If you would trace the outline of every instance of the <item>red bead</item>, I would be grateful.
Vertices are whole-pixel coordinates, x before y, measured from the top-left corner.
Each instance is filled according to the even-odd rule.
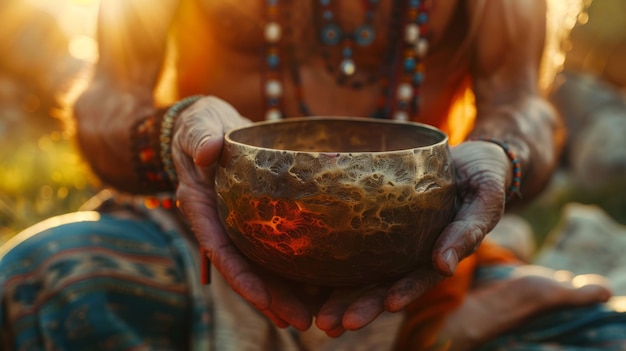
[[[166,198],[161,201],[161,206],[166,209],[170,209],[172,208],[174,203],[172,199]]]
[[[144,201],[144,205],[149,209],[154,209],[159,207],[159,200],[151,197],[152,198],[148,198]]]
[[[154,159],[153,158],[155,154],[154,150],[153,150],[149,148],[145,148],[141,150],[139,154],[141,162],[144,163],[146,163],[152,159]]]

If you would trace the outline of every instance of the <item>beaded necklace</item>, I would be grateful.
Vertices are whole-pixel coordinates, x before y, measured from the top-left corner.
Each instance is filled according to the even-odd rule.
[[[351,32],[344,31],[335,21],[335,3],[331,0],[318,0],[320,9],[321,17],[319,28],[319,37],[324,49],[322,55],[326,62],[326,68],[329,73],[335,74],[336,69],[336,65],[332,60],[332,53],[326,49],[341,45],[340,53],[341,57],[339,65],[339,75],[337,83],[343,85],[353,76],[356,71],[356,65],[353,59],[353,47],[356,45],[362,47],[368,47],[373,43],[376,37],[376,29],[374,25],[375,12],[380,0],[363,0],[365,8],[365,16],[364,23],[358,26]],[[358,89],[362,82],[354,82],[351,86]]]
[[[428,50],[428,6],[425,0],[393,0],[389,38],[390,48],[381,69],[380,92],[376,110],[371,115],[376,118],[392,118],[398,120],[408,120],[419,112],[419,89],[423,81],[424,66],[422,61]],[[283,97],[283,71],[282,58],[285,50],[287,50],[291,78],[294,84],[296,97],[301,115],[313,115],[305,101],[295,53],[295,40],[290,40],[286,46],[280,44],[283,37],[289,37],[282,32],[291,33],[290,28],[285,28],[280,11],[279,0],[266,0],[264,35],[265,40],[263,85],[262,89],[265,99],[267,121],[284,118]],[[331,0],[318,0],[322,10],[321,16],[323,21],[320,31],[320,42],[326,47],[342,44],[341,54],[342,58],[339,66],[340,76],[345,79],[354,75],[357,69],[352,53],[352,45],[368,46],[373,42],[376,34],[373,21],[378,0],[368,0],[364,24],[358,26],[354,32],[346,34],[334,20],[334,13],[330,8]],[[332,68],[327,60],[327,69]]]

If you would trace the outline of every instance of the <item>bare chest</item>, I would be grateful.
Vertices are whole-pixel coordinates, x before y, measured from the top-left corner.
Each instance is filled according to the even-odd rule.
[[[243,68],[248,70],[247,76],[241,73],[241,79],[246,79],[257,92],[259,84],[250,78],[253,72],[267,72],[267,62],[263,58],[267,58],[268,35],[267,23],[277,22],[280,33],[280,40],[275,49],[281,53],[282,70],[280,74],[286,79],[284,87],[285,109],[293,115],[303,114],[298,109],[299,94],[305,86],[308,104],[315,106],[314,114],[341,114],[366,115],[374,109],[381,90],[380,81],[389,78],[387,73],[381,75],[381,67],[390,67],[389,54],[395,49],[397,55],[401,55],[403,37],[407,34],[404,28],[397,25],[406,15],[408,1],[383,0],[196,0],[201,3],[213,38],[213,51],[219,53],[214,66],[232,72],[231,77]],[[425,60],[426,76],[443,73],[453,75],[445,61],[446,52],[458,45],[448,40],[459,12],[455,0],[426,0],[429,8],[424,14],[427,18],[429,54]],[[437,100],[430,97],[423,107],[430,114],[439,114],[449,102],[446,97],[453,96],[454,90],[452,79],[427,80],[422,90],[425,96],[438,96]],[[262,101],[253,104],[240,93],[242,86],[229,90],[224,83],[214,78],[214,88],[239,106],[245,113],[258,115],[257,110],[261,109]],[[347,84],[337,84],[346,56],[353,60],[354,70]],[[342,32],[342,38],[351,37],[351,43],[346,44],[344,40],[333,41],[334,37],[324,33],[329,28]],[[365,27],[372,31],[364,33],[366,43],[359,43],[360,29]],[[295,62],[298,77],[293,78]],[[217,72],[213,72],[210,76],[215,77]],[[257,78],[263,80],[262,73]]]
[[[406,14],[400,12],[410,10],[406,4],[412,1],[382,0],[196,0],[201,3],[213,32],[220,41],[233,49],[257,51],[265,40],[264,27],[268,20],[275,20],[280,23],[289,39],[297,42],[299,48],[304,51],[315,51],[319,46],[324,26],[329,25],[335,26],[344,33],[358,35],[358,30],[366,24],[372,26],[374,33],[371,40],[365,40],[368,52],[373,53],[387,50],[389,46],[390,31],[398,28],[393,26]],[[457,0],[422,0],[427,6],[428,35],[432,45],[436,46],[453,16]],[[272,4],[278,4],[277,10],[270,10],[273,14],[267,13]]]

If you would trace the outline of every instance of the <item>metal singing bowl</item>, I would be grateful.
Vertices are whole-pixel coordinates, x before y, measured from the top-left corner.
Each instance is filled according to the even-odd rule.
[[[326,286],[363,286],[395,279],[423,265],[431,265],[432,245],[454,215],[456,193],[455,174],[446,134],[436,128],[419,123],[347,117],[309,117],[257,123],[229,131],[225,136],[223,151],[217,168],[216,183],[219,216],[231,240],[250,260],[281,276],[304,283]]]

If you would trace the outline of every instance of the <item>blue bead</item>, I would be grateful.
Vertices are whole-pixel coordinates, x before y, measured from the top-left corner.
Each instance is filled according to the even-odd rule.
[[[274,106],[278,105],[279,101],[277,98],[269,98],[268,97],[267,102],[269,106]]]
[[[267,63],[270,68],[275,68],[279,66],[280,60],[279,56],[275,55],[269,55],[267,58]]]
[[[277,5],[278,4],[278,0],[267,0],[268,5],[273,6]]]
[[[344,47],[346,48],[343,48],[342,53],[343,57],[345,57],[347,58],[352,56],[352,49],[348,47]]]
[[[355,35],[354,39],[357,44],[361,46],[367,46],[371,44],[374,40],[375,36],[375,31],[373,26],[365,24],[358,27],[355,31]]]
[[[416,84],[421,84],[423,81],[423,74],[420,72],[416,72],[413,76],[413,83]]]
[[[417,19],[417,23],[421,25],[422,24],[426,23],[428,20],[428,15],[425,13],[423,12],[419,14]]]
[[[341,29],[335,24],[326,24],[321,30],[321,41],[326,45],[332,46],[338,44],[341,40],[343,35]]]
[[[419,6],[420,6],[421,2],[420,0],[410,0],[409,2],[409,6],[415,8]]]
[[[333,12],[330,10],[325,10],[323,14],[323,18],[328,21],[332,20],[334,16]]]
[[[414,69],[416,65],[416,62],[414,58],[406,58],[404,61],[404,68],[406,71],[410,71]]]
[[[320,0],[320,4],[324,6],[328,6],[330,4],[330,0]]]

